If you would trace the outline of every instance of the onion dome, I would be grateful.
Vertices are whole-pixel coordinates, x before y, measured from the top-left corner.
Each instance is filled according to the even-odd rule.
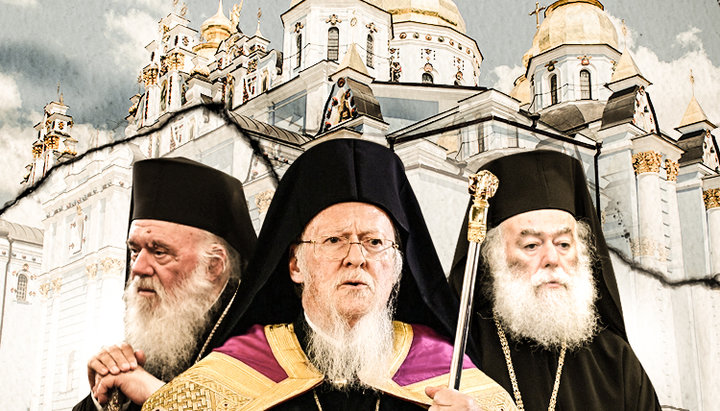
[[[532,94],[529,82],[524,74],[515,80],[513,89],[510,91],[509,95],[519,101],[521,105],[530,104],[532,101]]]
[[[232,22],[224,15],[223,8],[223,2],[220,0],[217,13],[203,22],[201,26],[201,33],[203,38],[209,43],[218,44],[223,40],[227,39],[232,34]]]
[[[605,44],[618,49],[618,36],[614,25],[604,10],[604,6],[598,0],[559,0],[548,6],[544,13],[545,17],[533,39],[533,45],[523,57],[523,63],[526,68],[529,59],[546,51],[565,44]]]

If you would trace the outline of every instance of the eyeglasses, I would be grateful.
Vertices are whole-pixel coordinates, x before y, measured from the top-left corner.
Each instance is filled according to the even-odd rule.
[[[343,236],[323,236],[312,240],[299,240],[298,243],[304,243],[313,244],[314,253],[316,257],[331,261],[344,259],[348,254],[351,245],[356,244],[360,245],[365,258],[369,260],[383,260],[387,258],[388,254],[386,251],[392,248],[398,249],[398,244],[391,240],[380,238],[365,238],[359,241],[352,241],[348,238]]]

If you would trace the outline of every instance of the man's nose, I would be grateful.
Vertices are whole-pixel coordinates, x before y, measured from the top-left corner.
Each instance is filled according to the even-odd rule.
[[[361,242],[351,242],[347,245],[349,246],[348,252],[344,260],[345,266],[355,266],[359,267],[364,265],[366,261],[362,244]]]
[[[154,271],[152,267],[151,260],[151,256],[149,252],[143,249],[141,249],[136,256],[134,261],[131,264],[131,274],[134,276],[149,276],[153,275]]]
[[[542,267],[554,267],[558,265],[559,261],[559,255],[556,249],[554,244],[551,243],[544,246],[542,252]]]

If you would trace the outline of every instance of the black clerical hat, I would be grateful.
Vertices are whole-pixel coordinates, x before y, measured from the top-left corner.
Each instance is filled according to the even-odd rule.
[[[238,179],[216,169],[186,158],[179,157],[150,159],[136,162],[133,167],[133,181],[130,220],[143,219],[150,219],[166,221],[194,227],[210,232],[226,240],[246,261],[254,249],[256,237],[248,211],[242,184]]]
[[[541,209],[558,209],[568,212],[577,218],[588,218],[590,214],[595,214],[592,203],[586,201],[589,197],[585,175],[581,164],[573,158],[555,151],[534,151],[514,154],[499,158],[490,162],[480,169],[492,172],[501,180],[495,195],[489,199],[488,223],[490,227],[494,227],[510,217],[526,212]]]

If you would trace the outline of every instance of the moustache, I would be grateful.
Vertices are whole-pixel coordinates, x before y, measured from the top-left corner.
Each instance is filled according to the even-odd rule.
[[[127,287],[130,292],[135,293],[139,291],[154,291],[152,292],[164,291],[163,287],[159,280],[155,276],[149,277],[145,277],[137,276],[132,278]]]
[[[537,288],[543,285],[550,283],[556,283],[565,286],[566,289],[570,280],[570,275],[566,271],[561,268],[549,269],[542,268],[537,271],[531,278],[531,283],[534,288]]]
[[[365,285],[373,292],[375,288],[375,284],[372,276],[363,269],[355,269],[350,272],[346,273],[338,280],[336,284],[336,288],[337,288],[343,285]]]

